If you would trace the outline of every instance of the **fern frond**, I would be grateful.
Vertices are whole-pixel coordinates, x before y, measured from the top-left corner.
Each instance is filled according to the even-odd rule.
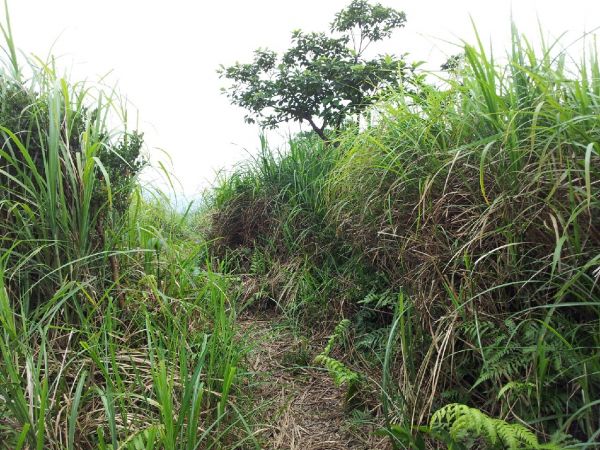
[[[337,387],[347,385],[347,399],[352,398],[358,389],[360,378],[359,374],[346,367],[342,362],[329,356],[336,342],[346,331],[351,323],[348,319],[343,319],[336,327],[325,348],[320,354],[315,357],[314,362],[325,367],[332,376]]]
[[[350,325],[350,321],[347,319],[342,319],[336,326],[332,335],[331,335],[325,348],[321,354],[326,356],[330,354],[337,340],[342,337]]]
[[[355,372],[345,366],[342,362],[328,356],[321,354],[315,358],[315,362],[325,367],[332,376],[337,387],[345,384],[349,387],[359,382],[359,375]]]
[[[445,406],[434,413],[430,421],[430,428],[433,432],[440,431],[447,431],[454,442],[463,442],[473,438],[482,438],[492,447],[500,445],[504,449],[512,450],[525,449],[560,449],[556,444],[540,444],[535,434],[522,425],[509,423],[501,419],[493,418],[478,409],[469,407],[463,404],[454,403]]]

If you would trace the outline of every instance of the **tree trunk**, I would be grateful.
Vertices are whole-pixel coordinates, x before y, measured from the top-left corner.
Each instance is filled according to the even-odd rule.
[[[325,143],[329,143],[329,140],[325,134],[324,132],[325,124],[324,122],[323,127],[319,128],[312,119],[313,118],[309,117],[305,119],[309,122],[313,130]]]

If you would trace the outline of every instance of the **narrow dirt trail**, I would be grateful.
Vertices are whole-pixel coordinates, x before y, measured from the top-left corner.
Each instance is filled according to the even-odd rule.
[[[318,352],[316,345],[325,345],[326,337],[312,337],[311,342],[293,334],[290,330],[282,327],[277,317],[252,314],[238,321],[242,333],[258,345],[247,356],[247,368],[254,373],[253,397],[255,406],[261,405],[258,422],[262,424],[258,437],[265,449],[339,450],[344,449],[357,450],[386,449],[386,442],[373,434],[373,428],[352,422],[346,410],[344,389],[335,386],[330,376],[322,370],[312,366],[312,360]]]

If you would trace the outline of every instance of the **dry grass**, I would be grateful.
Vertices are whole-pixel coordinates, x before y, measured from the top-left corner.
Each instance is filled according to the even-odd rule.
[[[353,426],[350,421],[344,388],[335,386],[330,375],[321,369],[305,363],[319,353],[327,340],[327,333],[311,336],[309,341],[305,338],[295,336],[289,328],[282,327],[280,316],[264,311],[259,313],[250,312],[239,322],[245,338],[251,338],[257,345],[249,354],[247,363],[257,380],[252,393],[255,403],[263,404],[258,421],[264,425],[259,426],[263,447],[271,449],[311,450],[358,449],[387,449],[386,442],[381,438],[373,435],[374,425]]]

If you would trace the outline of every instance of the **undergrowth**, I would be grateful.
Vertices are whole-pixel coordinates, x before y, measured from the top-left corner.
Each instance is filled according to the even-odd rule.
[[[514,29],[512,46],[505,59],[498,60],[477,39],[444,74],[429,74],[417,91],[401,86],[369,112],[370,122],[359,129],[354,121],[327,146],[308,134],[292,138],[287,152],[269,152],[264,144],[261,155],[218,184],[214,192],[211,230],[216,251],[235,262],[228,268],[245,279],[242,298],[275,308],[305,328],[332,327],[342,319],[350,319],[352,334],[347,340],[345,359],[330,363],[363,367],[361,390],[380,393],[376,421],[389,430],[399,426],[415,444],[419,428],[449,404],[463,404],[485,424],[518,423],[518,434],[542,442],[568,442],[581,448],[592,448],[600,435],[600,290],[599,286],[600,242],[600,70],[595,45],[590,46],[578,65],[553,41],[535,48]],[[493,445],[515,447],[501,439]],[[394,448],[404,444],[391,438]]]
[[[245,350],[235,339],[236,308],[230,297],[232,278],[222,273],[224,261],[214,261],[197,233],[194,215],[175,211],[164,193],[143,187],[136,177],[145,164],[142,134],[128,129],[126,104],[112,91],[99,84],[74,82],[60,75],[53,62],[18,56],[8,21],[0,26],[5,42],[0,71],[0,323],[0,447],[8,449],[178,449],[259,447],[245,416],[251,409],[240,411],[244,401],[237,384],[244,375],[242,360]]]

